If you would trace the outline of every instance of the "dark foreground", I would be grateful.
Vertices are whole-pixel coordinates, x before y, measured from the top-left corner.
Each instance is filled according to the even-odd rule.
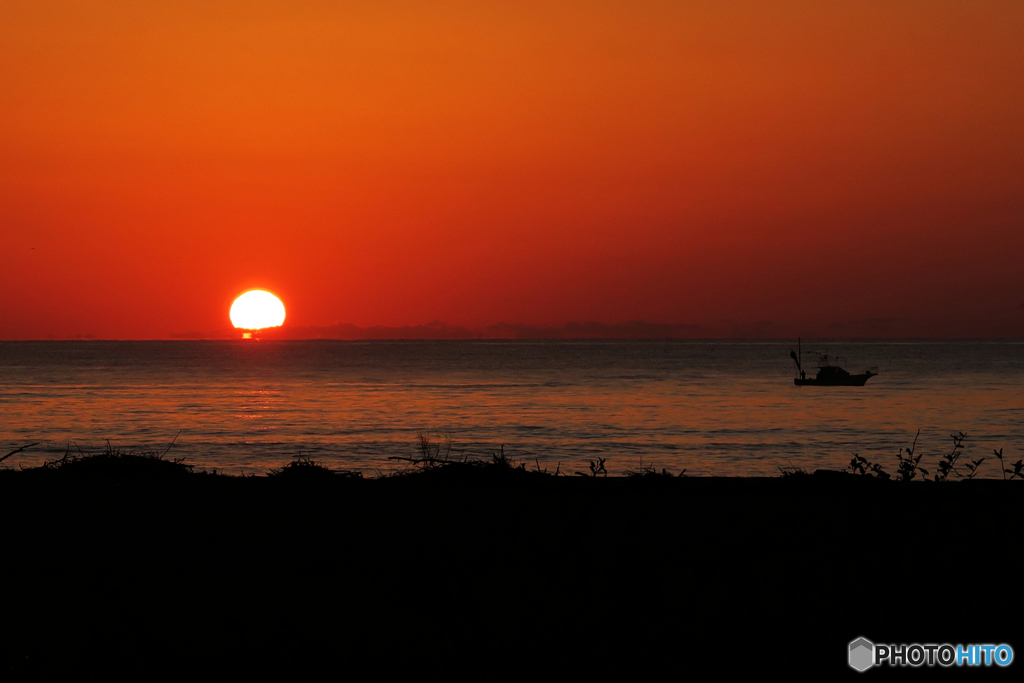
[[[136,676],[262,673],[288,680],[318,673],[380,677],[396,672],[459,678],[572,677],[602,673],[630,679],[703,676],[710,672],[863,677],[982,673],[1009,680],[1024,663],[980,671],[920,669],[854,671],[847,666],[847,643],[861,635],[877,643],[1008,643],[1024,658],[1020,548],[1024,482],[889,483],[845,474],[759,479],[549,477],[481,469],[456,476],[433,474],[374,480],[335,477],[111,476],[73,477],[0,471],[5,606],[0,645],[3,678]]]

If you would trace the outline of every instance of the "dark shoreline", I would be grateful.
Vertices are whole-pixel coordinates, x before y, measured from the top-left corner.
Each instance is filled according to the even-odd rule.
[[[730,670],[856,674],[846,663],[845,646],[860,635],[876,642],[1005,643],[1024,649],[1018,555],[1024,484],[1014,481],[889,482],[838,473],[771,478],[553,477],[483,469],[456,477],[425,474],[384,479],[239,477],[198,474],[170,477],[66,477],[53,473],[0,471],[0,506],[5,524],[4,586],[18,594],[5,624],[3,671],[23,676],[73,672],[218,671],[229,673],[279,666],[282,676],[330,665],[350,671],[431,670],[482,677],[535,671],[543,660],[565,674],[621,668],[623,675]]]

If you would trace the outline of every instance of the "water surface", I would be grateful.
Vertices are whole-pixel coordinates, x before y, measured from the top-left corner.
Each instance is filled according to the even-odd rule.
[[[62,455],[68,447],[94,453],[106,447],[163,452],[180,431],[168,457],[181,457],[203,469],[259,475],[302,454],[345,469],[389,472],[402,465],[387,457],[414,455],[420,433],[439,443],[447,434],[458,457],[486,457],[503,445],[507,454],[536,468],[587,471],[587,461],[604,457],[612,475],[645,465],[696,475],[778,475],[780,467],[843,469],[855,452],[894,470],[898,451],[910,445],[919,429],[922,465],[930,468],[951,445],[950,433],[967,432],[965,459],[987,456],[980,475],[1000,477],[991,449],[1000,447],[1012,461],[1024,457],[1024,343],[1017,341],[805,341],[804,348],[841,356],[852,373],[874,366],[881,373],[862,388],[795,387],[789,341],[514,342],[488,341],[408,342],[285,341],[94,342],[0,342],[0,455],[32,441],[41,445],[5,460],[4,467],[34,466]]]

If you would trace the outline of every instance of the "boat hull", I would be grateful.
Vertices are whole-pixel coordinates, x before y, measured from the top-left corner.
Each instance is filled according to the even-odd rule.
[[[851,375],[844,377],[836,377],[824,379],[814,378],[807,378],[803,379],[799,378],[794,379],[795,385],[800,386],[864,386],[867,380],[876,375],[877,373],[869,372],[857,375]]]

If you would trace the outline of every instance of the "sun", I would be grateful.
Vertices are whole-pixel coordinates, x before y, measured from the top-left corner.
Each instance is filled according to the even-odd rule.
[[[234,327],[249,330],[255,330],[283,325],[285,317],[285,307],[279,298],[265,290],[250,290],[237,297],[230,308],[229,316]]]

